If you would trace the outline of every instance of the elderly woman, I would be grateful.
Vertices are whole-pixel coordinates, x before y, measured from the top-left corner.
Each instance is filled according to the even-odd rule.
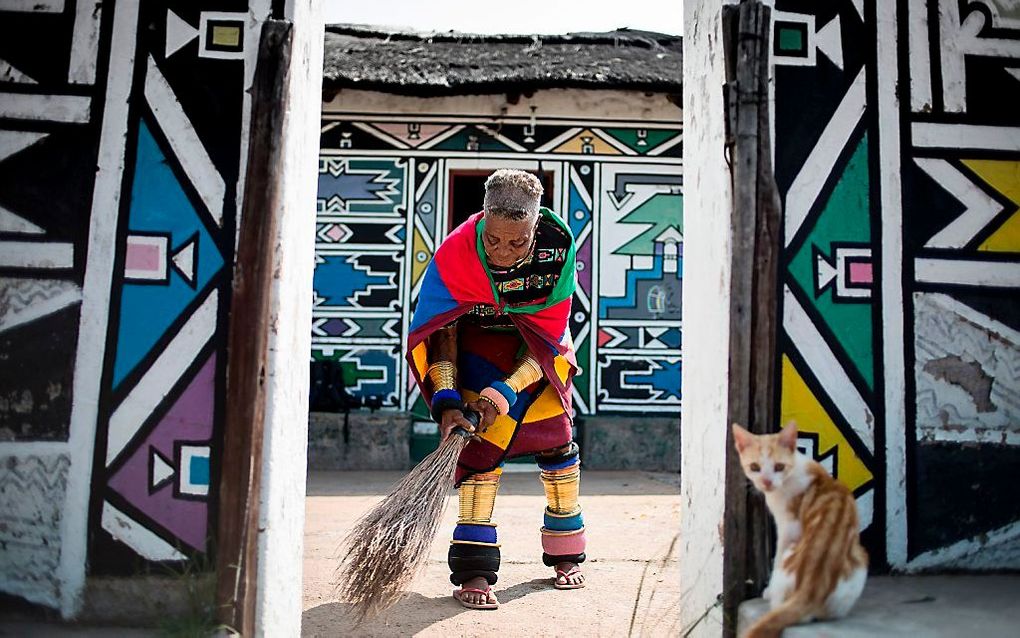
[[[521,170],[498,170],[487,179],[483,209],[452,232],[439,248],[425,274],[408,341],[409,364],[445,440],[457,426],[475,434],[459,458],[456,484],[459,489],[460,515],[448,554],[455,599],[470,609],[496,609],[499,604],[492,590],[500,563],[500,551],[492,511],[504,461],[517,456],[535,455],[548,501],[541,531],[544,564],[555,569],[554,587],[572,590],[585,586],[579,566],[585,559],[584,526],[577,500],[579,483],[579,451],[571,436],[571,382],[577,366],[569,329],[570,305],[575,286],[575,248],[570,231],[559,217],[539,205],[543,189],[537,177]],[[477,432],[463,415],[469,409],[481,414]]]

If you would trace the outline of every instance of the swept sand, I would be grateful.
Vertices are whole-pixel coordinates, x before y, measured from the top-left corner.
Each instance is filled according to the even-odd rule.
[[[355,629],[344,613],[347,605],[332,599],[330,582],[336,547],[355,519],[380,499],[401,475],[395,472],[314,472],[309,476],[304,555],[304,636],[431,636],[449,638],[460,636],[673,636],[679,635],[678,604],[680,593],[676,539],[680,506],[678,476],[633,472],[590,472],[582,474],[581,495],[587,529],[589,561],[583,564],[589,579],[587,589],[560,592],[550,587],[552,570],[542,565],[539,531],[545,499],[536,473],[505,474],[494,516],[499,526],[503,565],[495,591],[503,606],[497,611],[469,611],[452,600],[445,555],[456,516],[454,492],[425,571],[405,599],[382,617]]]

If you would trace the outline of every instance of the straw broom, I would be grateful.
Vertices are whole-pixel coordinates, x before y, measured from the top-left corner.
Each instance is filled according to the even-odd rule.
[[[341,558],[335,573],[335,593],[339,599],[352,603],[351,611],[358,624],[377,615],[396,603],[424,566],[445,508],[447,495],[454,478],[459,456],[472,435],[461,428],[455,428],[452,435],[448,437],[391,490],[384,500],[360,519],[341,544]],[[477,428],[479,420],[478,413],[465,410],[464,417]]]

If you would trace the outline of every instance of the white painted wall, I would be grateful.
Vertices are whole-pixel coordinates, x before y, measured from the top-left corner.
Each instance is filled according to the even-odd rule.
[[[645,122],[657,121],[674,122],[682,119],[682,110],[668,100],[664,94],[610,90],[555,89],[537,91],[530,97],[521,96],[515,105],[508,102],[506,93],[421,98],[365,90],[343,89],[329,101],[322,104],[322,114],[339,113],[370,113],[374,115],[396,114],[405,116],[410,113],[420,116],[438,115],[448,122],[450,114],[502,117],[529,118],[533,115],[538,118],[551,117],[605,121],[614,120]]]
[[[115,242],[125,158],[128,106],[136,48],[136,33],[139,9],[136,3],[117,3],[114,7],[113,30],[103,120],[90,222],[73,390],[73,398],[68,445],[70,464],[61,520],[61,543],[58,576],[60,583],[59,607],[63,618],[71,618],[80,611],[86,575],[87,534],[94,451],[101,386],[101,375],[108,328],[108,311],[116,250]]]
[[[684,0],[630,0],[626,3],[592,2],[588,0],[515,0],[512,11],[502,11],[497,19],[483,6],[465,5],[462,0],[432,0],[428,2],[409,2],[405,0],[376,0],[372,2],[325,2],[324,12],[327,22],[402,26],[409,29],[499,34],[515,33],[524,34],[614,30],[623,27],[677,34],[683,34],[682,8]]]
[[[693,626],[690,636],[718,636],[722,630],[722,607],[716,602],[723,590],[723,524],[724,512],[729,346],[730,214],[732,197],[729,171],[724,158],[724,106],[722,92],[725,75],[721,28],[721,0],[686,0],[684,17],[685,193],[685,269],[683,296],[683,346],[681,462],[681,625],[684,633]]]
[[[265,423],[257,567],[256,633],[260,636],[280,637],[301,635],[304,510],[308,409],[308,354],[310,350],[314,237],[314,215],[317,181],[317,155],[309,150],[318,148],[321,105],[321,88],[323,49],[323,27],[318,0],[290,0],[285,16],[295,24],[291,73],[288,86],[289,106],[283,132],[284,174],[280,176],[280,199],[283,203],[275,250],[275,280],[272,294]]]

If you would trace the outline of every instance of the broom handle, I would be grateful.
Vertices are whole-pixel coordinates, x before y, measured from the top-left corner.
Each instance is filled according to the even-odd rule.
[[[464,410],[463,413],[465,419],[475,427],[477,427],[480,421],[480,414],[473,410]],[[452,432],[466,439],[468,439],[474,435],[461,427],[455,427]]]

